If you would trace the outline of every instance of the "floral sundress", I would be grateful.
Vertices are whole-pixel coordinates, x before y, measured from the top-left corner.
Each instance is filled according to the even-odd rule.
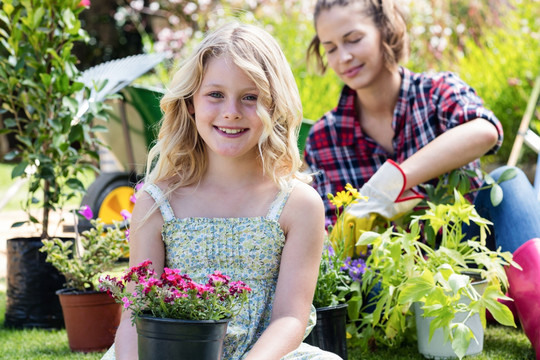
[[[269,324],[285,238],[283,231],[278,221],[284,206],[294,185],[292,184],[278,194],[272,203],[266,217],[224,218],[176,218],[170,204],[159,187],[153,184],[149,185],[146,190],[158,204],[164,220],[162,235],[166,251],[165,267],[176,268],[188,274],[195,282],[206,283],[208,274],[218,270],[236,280],[243,280],[252,290],[249,299],[240,313],[229,322],[224,345],[223,360],[235,360],[243,358]],[[299,359],[334,360],[341,357],[302,342],[300,347],[285,356],[283,360]],[[315,319],[315,312],[313,307],[306,336],[313,326]],[[101,360],[115,359],[112,347]]]

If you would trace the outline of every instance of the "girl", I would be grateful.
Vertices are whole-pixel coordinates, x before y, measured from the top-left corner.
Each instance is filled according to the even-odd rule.
[[[130,239],[130,266],[150,258],[158,275],[165,266],[182,269],[196,281],[204,281],[207,273],[219,270],[233,278],[244,280],[253,291],[241,314],[230,322],[225,342],[223,359],[335,359],[340,357],[301,343],[312,311],[311,305],[322,250],[324,231],[324,208],[321,200],[299,172],[301,162],[297,146],[296,131],[302,120],[302,111],[295,80],[284,56],[276,42],[269,34],[254,26],[229,24],[208,35],[180,67],[160,105],[164,114],[157,143],[150,152],[145,182],[133,212]],[[136,330],[131,324],[129,312],[124,312],[116,338],[116,359],[137,359]],[[105,358],[114,358],[112,348]]]
[[[312,128],[306,144],[305,158],[312,171],[317,174],[314,185],[322,197],[341,190],[349,183],[361,189],[361,194],[369,196],[369,201],[355,204],[344,215],[353,221],[356,229],[369,228],[373,222],[373,213],[391,219],[413,208],[421,196],[410,189],[459,167],[474,170],[480,168],[479,157],[497,150],[503,139],[502,126],[493,113],[485,108],[475,91],[452,73],[414,73],[398,64],[405,59],[407,52],[407,33],[403,14],[395,0],[318,0],[314,12],[316,34],[308,49],[308,58],[314,57],[321,71],[331,68],[345,84],[336,108],[326,114]],[[514,179],[503,182],[504,198],[500,205],[493,208],[488,191],[480,191],[474,202],[480,215],[492,221],[496,246],[519,255],[532,265],[521,265],[527,273],[538,273],[540,267],[540,240],[531,243],[532,239],[540,236],[540,205],[529,182],[522,172],[515,168],[518,175]],[[540,309],[537,294],[514,297],[516,307]],[[528,335],[535,346],[540,347],[540,322],[536,321]],[[328,219],[334,220],[334,210],[328,206],[326,210]],[[482,184],[479,178],[473,178],[471,186],[476,189]],[[505,169],[497,169],[492,175],[496,180]],[[540,289],[537,276],[530,288]],[[323,60],[323,49],[327,63]]]

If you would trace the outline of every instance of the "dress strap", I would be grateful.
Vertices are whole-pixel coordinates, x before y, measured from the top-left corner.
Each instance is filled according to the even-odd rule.
[[[286,188],[280,191],[272,203],[266,217],[268,219],[278,221],[280,217],[282,211],[287,201],[289,196],[292,191],[298,180],[294,179],[288,183]]]
[[[161,213],[165,222],[173,220],[175,218],[173,210],[168,200],[165,196],[162,191],[158,186],[154,184],[150,184],[145,190],[154,200],[159,207]]]

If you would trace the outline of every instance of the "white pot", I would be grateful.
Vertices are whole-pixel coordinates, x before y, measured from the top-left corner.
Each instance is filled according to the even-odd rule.
[[[426,358],[431,359],[438,359],[457,358],[450,341],[444,342],[443,332],[442,329],[436,329],[430,342],[429,339],[429,330],[431,321],[434,317],[424,317],[421,307],[424,303],[413,303],[414,308],[417,332],[418,351]],[[483,352],[484,333],[479,314],[473,314],[465,323],[472,331],[477,341],[471,339],[470,343],[465,355],[475,355]],[[483,293],[483,288],[485,288],[487,282],[484,280],[474,285],[479,293]],[[465,313],[457,313],[455,319],[457,323],[463,321],[466,315]],[[464,298],[463,301],[469,302],[469,298]]]

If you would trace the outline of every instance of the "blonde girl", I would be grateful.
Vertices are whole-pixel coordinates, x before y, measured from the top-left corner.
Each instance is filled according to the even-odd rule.
[[[299,171],[301,165],[296,136],[302,117],[301,103],[293,75],[282,52],[274,39],[261,28],[233,23],[220,28],[207,36],[181,66],[161,102],[164,116],[156,145],[150,151],[146,179],[132,215],[130,253],[130,266],[150,258],[158,275],[164,267],[179,268],[197,281],[204,281],[207,274],[216,270],[246,282],[253,290],[248,303],[241,314],[230,321],[224,345],[223,359],[335,359],[339,357],[302,343],[313,309],[311,305],[321,256],[324,232],[324,206],[316,191],[309,186]],[[129,312],[124,312],[116,338],[116,359],[137,359],[136,329],[131,325]],[[105,358],[114,358],[112,348]]]

